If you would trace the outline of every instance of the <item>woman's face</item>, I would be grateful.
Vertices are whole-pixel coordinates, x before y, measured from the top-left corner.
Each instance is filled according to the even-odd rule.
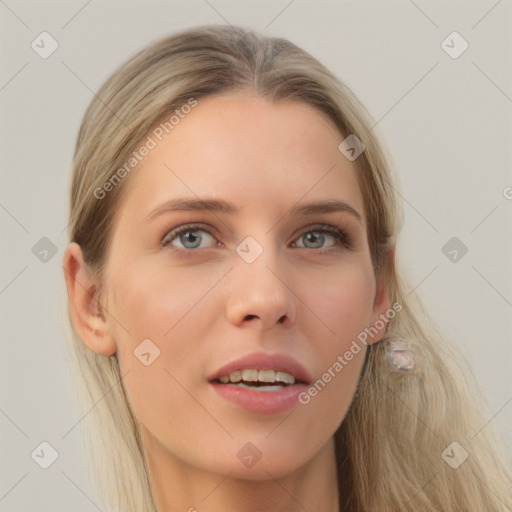
[[[127,179],[133,180],[118,210],[106,266],[102,302],[107,307],[107,329],[116,344],[125,389],[142,428],[143,439],[151,458],[243,478],[260,479],[287,474],[332,448],[332,438],[351,404],[364,359],[364,345],[338,372],[333,369],[363,330],[372,325],[389,306],[385,294],[378,293],[367,241],[363,200],[356,176],[356,167],[337,149],[343,137],[325,117],[305,104],[294,102],[271,103],[260,98],[229,94],[199,100],[197,106],[155,145]],[[331,369],[331,379],[312,397],[307,388]],[[339,209],[328,212],[312,205],[328,201],[342,203]],[[181,235],[175,230],[191,224]],[[242,370],[244,382],[236,384]],[[297,383],[286,385],[292,375]],[[255,384],[254,378],[270,383]]]

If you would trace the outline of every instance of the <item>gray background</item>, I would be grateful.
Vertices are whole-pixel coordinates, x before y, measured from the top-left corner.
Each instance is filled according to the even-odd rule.
[[[258,1],[242,2],[215,0],[145,2],[83,1],[38,2],[0,0],[2,61],[0,83],[1,129],[1,173],[0,217],[2,240],[0,287],[2,342],[0,425],[2,443],[0,493],[0,511],[66,510],[89,511],[104,509],[87,478],[87,466],[80,433],[80,413],[68,373],[62,327],[65,316],[66,297],[61,265],[67,241],[66,231],[71,159],[80,120],[95,91],[123,60],[153,40],[188,26],[211,23],[238,24],[292,40],[321,60],[353,89],[375,118],[401,177],[405,224],[398,247],[399,260],[440,327],[469,359],[488,405],[486,420],[498,433],[510,461],[512,412],[511,340],[512,308],[512,206],[511,143],[512,105],[511,60],[512,6],[510,0],[452,1]],[[48,469],[39,468],[30,455],[42,441],[48,441],[60,455]],[[42,31],[48,31],[60,46],[48,59],[42,59],[30,46]],[[454,60],[440,45],[455,30],[470,44],[468,50]],[[454,263],[441,250],[455,236],[468,248],[468,253]],[[47,237],[58,251],[43,256]],[[454,51],[462,47],[449,39]]]

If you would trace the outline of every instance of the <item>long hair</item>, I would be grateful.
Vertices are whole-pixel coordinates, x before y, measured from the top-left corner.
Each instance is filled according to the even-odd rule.
[[[392,303],[401,304],[401,312],[389,321],[384,339],[367,348],[365,364],[349,411],[335,434],[341,506],[352,511],[503,511],[512,509],[508,493],[509,469],[501,458],[489,426],[485,424],[473,375],[461,355],[437,330],[415,294],[411,294],[394,258],[386,258],[402,226],[402,211],[396,195],[397,181],[388,157],[373,132],[370,116],[347,86],[308,53],[283,38],[267,37],[239,27],[209,25],[189,29],[155,42],[131,58],[109,77],[90,103],[79,130],[73,162],[69,238],[81,246],[86,263],[100,283],[118,204],[131,181],[126,163],[151,131],[201,98],[231,91],[249,91],[273,102],[293,100],[309,104],[335,123],[340,133],[340,142],[349,135],[356,135],[366,148],[355,162],[367,220],[368,241],[376,277],[385,271]],[[138,424],[125,393],[117,355],[107,357],[93,352],[78,337],[70,319],[70,345],[75,379],[83,401],[94,478],[106,503],[117,512],[155,512],[146,455],[141,441]],[[415,347],[419,367],[413,372],[392,372],[385,357],[396,336],[410,341]],[[467,452],[467,459],[455,469],[449,458]],[[106,195],[102,190],[108,180],[111,184]],[[165,130],[173,129],[169,121]]]

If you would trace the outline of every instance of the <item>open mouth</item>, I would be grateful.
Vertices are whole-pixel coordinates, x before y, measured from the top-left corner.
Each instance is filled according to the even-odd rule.
[[[213,392],[225,400],[244,410],[259,414],[279,414],[298,405],[298,397],[307,387],[312,380],[311,376],[301,363],[290,355],[283,353],[274,353],[256,352],[226,362],[207,378]],[[221,402],[221,407],[225,407],[225,402]]]
[[[260,354],[252,354],[226,364],[210,376],[208,380],[214,391],[224,399],[247,411],[259,414],[278,414],[298,405],[298,395],[306,389],[311,379],[310,375],[302,365],[289,356],[281,354]]]

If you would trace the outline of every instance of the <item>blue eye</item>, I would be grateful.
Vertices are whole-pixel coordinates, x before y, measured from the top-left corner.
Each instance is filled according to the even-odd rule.
[[[324,241],[329,237],[335,241],[330,247],[336,246],[341,244],[345,244],[345,236],[340,230],[322,229],[316,230],[309,230],[299,237],[299,239],[308,240],[308,243],[313,242],[314,247],[308,247],[304,246],[304,248],[322,249],[326,249],[326,246],[319,247],[315,244],[326,242]]]
[[[200,244],[204,237],[196,234],[200,232],[204,233],[213,238],[211,234],[207,230],[201,229],[196,225],[185,225],[171,231],[164,239],[162,243],[163,247],[170,245],[175,246],[172,242],[177,238],[184,248],[177,247],[178,250],[189,249],[198,249],[198,243]]]

